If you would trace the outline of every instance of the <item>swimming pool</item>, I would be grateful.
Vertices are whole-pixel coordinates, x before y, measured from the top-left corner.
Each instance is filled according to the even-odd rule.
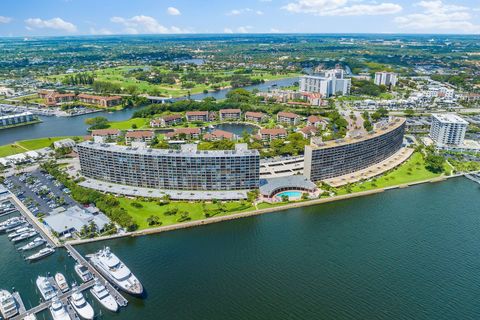
[[[276,196],[279,200],[280,199],[284,196],[288,196],[290,200],[291,199],[297,199],[301,197],[302,196],[302,192],[300,191],[286,191],[276,194]]]

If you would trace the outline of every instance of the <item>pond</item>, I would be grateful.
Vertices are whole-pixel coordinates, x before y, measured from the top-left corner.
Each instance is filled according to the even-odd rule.
[[[244,123],[223,123],[215,125],[214,125],[207,130],[210,132],[216,129],[217,129],[225,131],[230,132],[238,136],[242,136],[243,132],[245,131],[250,134],[252,134],[258,131],[258,127],[255,126],[250,124]]]

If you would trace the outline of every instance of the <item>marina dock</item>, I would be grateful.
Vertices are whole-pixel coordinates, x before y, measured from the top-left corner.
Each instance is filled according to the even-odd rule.
[[[107,289],[110,293],[115,299],[120,307],[124,307],[128,304],[128,300],[115,288],[105,279],[103,275],[94,268],[75,248],[70,244],[65,244],[65,247],[71,256],[80,264],[84,266],[97,278],[105,285]]]

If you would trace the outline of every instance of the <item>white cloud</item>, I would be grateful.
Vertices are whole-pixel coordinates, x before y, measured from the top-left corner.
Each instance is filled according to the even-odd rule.
[[[167,8],[167,12],[169,15],[176,16],[181,15],[181,13],[177,8],[173,7],[169,7]]]
[[[138,15],[130,18],[116,17],[111,17],[110,21],[124,26],[124,32],[131,34],[137,34],[141,33],[154,34],[179,33],[188,33],[188,30],[179,28],[175,26],[167,27],[162,25],[154,18],[150,16]]]
[[[62,19],[58,17],[47,20],[43,20],[39,18],[30,18],[25,21],[28,30],[39,29],[50,29],[59,30],[72,33],[77,31],[77,27],[73,24]]]
[[[281,31],[278,29],[274,28],[270,28],[270,32],[273,33],[278,33]]]
[[[476,24],[472,22],[473,17],[471,14],[472,9],[467,7],[455,5],[447,4],[439,0],[435,0],[433,1],[424,1],[418,2],[415,6],[421,8],[421,12],[398,17],[394,20],[400,28],[421,32],[430,31],[437,32],[441,31],[445,32],[480,33],[480,25]]]
[[[231,34],[233,33],[233,30],[230,28],[224,28],[224,33]]]
[[[258,15],[262,15],[264,14],[262,11],[258,10],[254,10],[250,8],[244,8],[240,9],[234,9],[226,13],[227,16],[236,16],[244,14],[253,13]]]
[[[1,16],[0,17],[0,24],[5,24],[10,23],[13,19],[11,17]]]
[[[376,3],[374,2],[366,4],[358,3],[362,1],[352,0],[296,0],[295,2],[291,2],[281,8],[293,13],[306,13],[321,16],[350,16],[373,15],[377,15],[392,14],[400,12],[402,8],[399,4],[391,3]]]

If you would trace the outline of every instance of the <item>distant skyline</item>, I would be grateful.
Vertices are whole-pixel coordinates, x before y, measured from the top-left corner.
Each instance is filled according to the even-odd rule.
[[[28,0],[2,0],[0,14],[0,36],[110,35],[121,34],[237,33],[418,33],[441,34],[480,34],[480,2],[476,0],[435,0],[431,1],[399,0],[246,0],[239,2],[220,0],[201,1],[185,0]]]

